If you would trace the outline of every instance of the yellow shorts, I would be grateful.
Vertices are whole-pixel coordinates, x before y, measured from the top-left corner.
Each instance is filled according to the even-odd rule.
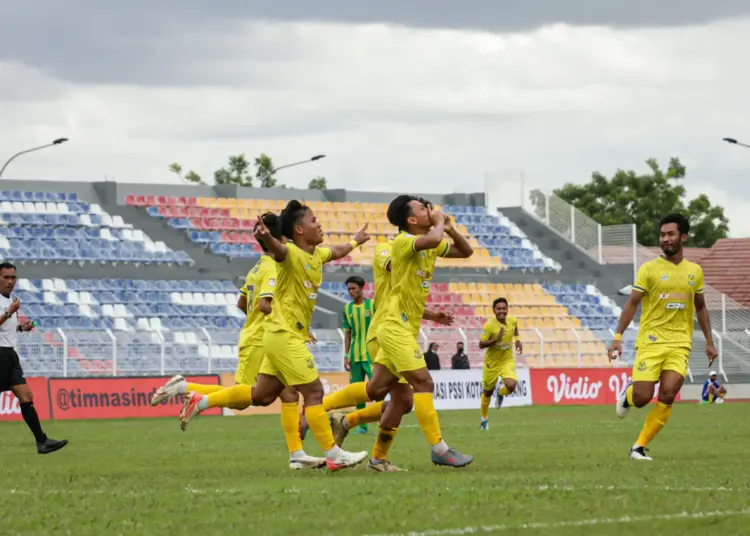
[[[366,342],[368,354],[376,360],[380,347],[377,339],[374,335],[371,339]],[[403,377],[399,377],[399,383],[408,383]]]
[[[287,386],[293,386],[310,384],[320,377],[313,357],[305,342],[298,337],[284,331],[270,332],[266,331],[263,341],[264,345],[265,357],[258,373],[275,376]]]
[[[494,391],[499,378],[518,380],[516,373],[516,363],[514,358],[498,361],[485,361],[483,369],[483,373],[482,382],[484,391]]]
[[[413,334],[396,322],[386,322],[380,325],[377,335],[378,352],[374,362],[385,367],[398,378],[403,379],[402,373],[426,368],[422,350]]]
[[[687,372],[690,354],[691,350],[683,347],[669,347],[649,346],[645,348],[636,349],[636,356],[633,367],[632,374],[632,381],[635,382],[639,381],[658,382],[662,372],[666,370],[676,372],[685,377]]]
[[[257,382],[257,378],[264,356],[264,348],[259,344],[254,346],[247,346],[239,348],[239,360],[235,375],[235,383],[240,384],[254,386]]]

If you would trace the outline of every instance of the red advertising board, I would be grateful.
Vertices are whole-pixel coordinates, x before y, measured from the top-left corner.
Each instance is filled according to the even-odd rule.
[[[48,420],[51,418],[50,409],[48,387],[46,378],[37,377],[27,378],[27,383],[34,396],[34,405],[40,420]],[[18,399],[10,391],[0,392],[0,421],[19,421],[23,420]]]
[[[156,390],[167,381],[168,377],[99,377],[95,378],[53,378],[49,380],[49,393],[52,419],[99,419],[161,417],[177,417],[185,399],[182,395],[174,398],[155,407],[151,406],[150,401]],[[219,384],[219,375],[185,377],[188,382],[215,385]],[[204,415],[221,415],[221,409],[215,408],[203,412]]]
[[[531,369],[532,401],[534,405],[599,405],[614,404],[618,396],[631,379],[631,368],[567,368],[553,369]],[[658,391],[658,383],[655,389],[655,396]],[[680,399],[679,394],[675,401]]]

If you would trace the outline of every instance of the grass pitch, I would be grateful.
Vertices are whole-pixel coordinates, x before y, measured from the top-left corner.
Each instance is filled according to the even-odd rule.
[[[405,420],[391,451],[391,459],[409,472],[376,475],[361,468],[334,474],[318,471],[288,471],[287,456],[278,417],[201,417],[183,434],[175,419],[57,422],[45,426],[52,437],[71,439],[64,451],[45,456],[36,455],[31,435],[23,424],[0,424],[0,450],[4,464],[0,473],[0,525],[3,534],[131,534],[365,535],[552,534],[716,534],[748,534],[750,524],[750,404],[703,406],[679,403],[663,433],[652,444],[653,463],[630,462],[627,455],[647,412],[633,410],[625,421],[616,420],[612,407],[538,407],[491,410],[491,431],[478,430],[478,411],[449,411],[439,414],[447,443],[476,456],[474,464],[460,471],[431,465],[428,448],[412,414]],[[351,450],[370,450],[374,439],[373,427],[368,436],[351,436],[345,445]],[[305,445],[310,454],[320,454],[311,437]]]

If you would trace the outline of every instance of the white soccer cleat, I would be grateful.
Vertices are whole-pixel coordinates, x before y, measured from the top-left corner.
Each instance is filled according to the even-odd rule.
[[[616,404],[616,416],[619,418],[624,418],[628,413],[630,409],[630,406],[627,401],[627,389],[632,385],[631,381],[620,394],[617,399]]]
[[[175,375],[161,387],[157,389],[151,400],[151,406],[157,406],[162,402],[168,400],[180,394],[179,389],[179,385],[186,383],[184,377],[180,375]]]
[[[630,452],[630,459],[640,461],[652,461],[652,458],[646,454],[647,450],[643,447],[638,446],[634,446]]]
[[[363,451],[355,453],[349,452],[342,449],[339,449],[336,459],[332,461],[327,459],[326,463],[328,470],[333,471],[354,467],[358,465],[367,459],[368,459],[369,455],[367,451]]]
[[[480,426],[480,430],[486,431],[490,429],[489,422],[489,420],[487,419],[481,419]]]
[[[290,459],[289,466],[290,470],[311,469],[317,469],[326,466],[326,459],[310,456],[305,454],[304,456],[293,458]]]

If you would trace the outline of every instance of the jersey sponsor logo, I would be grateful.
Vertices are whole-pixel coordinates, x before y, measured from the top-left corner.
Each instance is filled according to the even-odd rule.
[[[657,342],[658,340],[658,338],[654,335],[651,334],[647,337],[649,341],[653,342]]]
[[[304,326],[303,327],[302,323],[298,322],[296,323],[296,327],[298,330],[302,330]]]
[[[308,297],[311,300],[316,300],[318,295],[317,292],[312,292],[314,293],[310,293]]]
[[[303,283],[303,285],[304,287],[310,289],[308,288],[313,288],[313,286],[311,282],[307,280],[306,279]]]
[[[389,253],[388,251],[384,249],[385,250],[381,250],[380,255],[381,256],[387,257]]]
[[[271,287],[275,287],[276,285],[276,279],[272,278],[268,280],[268,286]]]
[[[670,302],[666,304],[665,308],[668,310],[683,310],[687,307],[685,303],[674,302]]]

